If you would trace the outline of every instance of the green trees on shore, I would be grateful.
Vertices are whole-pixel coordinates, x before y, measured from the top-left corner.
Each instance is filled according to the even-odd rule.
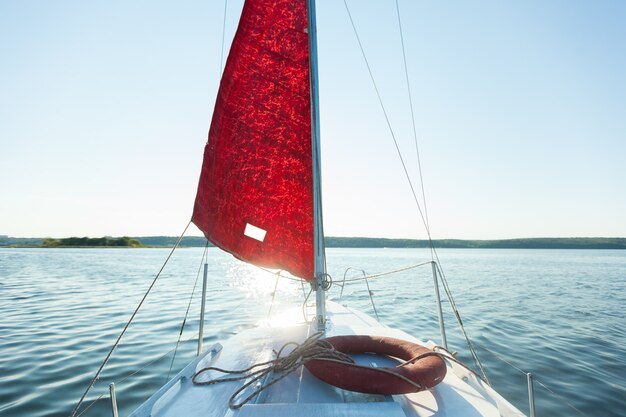
[[[588,238],[580,237],[578,238],[536,238],[493,240],[474,240],[438,239],[433,241],[433,245],[438,248],[508,249],[621,249],[626,250],[626,238],[614,238],[598,237]],[[91,238],[86,237],[54,238],[16,238],[5,235],[0,235],[0,247],[42,247],[46,248],[63,247],[171,247],[178,241],[178,237],[172,236],[111,237]],[[351,248],[427,248],[431,244],[426,240],[349,237],[325,237],[326,247]],[[180,241],[179,247],[204,247],[207,243],[205,237],[193,236],[186,236]]]
[[[142,243],[136,239],[125,236],[120,238],[104,237],[100,238],[74,237],[57,239],[51,238],[44,238],[42,245],[44,247],[143,247]]]

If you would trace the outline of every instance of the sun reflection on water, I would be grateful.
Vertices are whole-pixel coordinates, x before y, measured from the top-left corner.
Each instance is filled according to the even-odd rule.
[[[304,317],[302,310],[302,305],[310,289],[309,284],[296,278],[284,271],[264,269],[242,262],[232,262],[226,273],[228,285],[239,292],[243,298],[253,300],[257,303],[264,305],[267,309],[267,314],[259,318],[259,324],[274,327],[290,326],[303,323]]]

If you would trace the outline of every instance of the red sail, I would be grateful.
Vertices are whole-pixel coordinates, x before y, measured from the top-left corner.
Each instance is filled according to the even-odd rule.
[[[261,266],[285,270],[304,279],[313,279],[313,212],[309,60],[306,0],[246,0],[238,27],[223,74],[208,137],[192,220],[212,243],[243,260]]]

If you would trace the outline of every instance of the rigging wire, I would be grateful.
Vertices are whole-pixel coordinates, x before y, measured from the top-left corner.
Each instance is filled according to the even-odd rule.
[[[307,294],[302,305],[302,311],[305,322],[309,322],[308,315],[306,309],[307,305],[306,305],[310,296],[313,291],[313,286],[310,286],[309,292]]]
[[[390,271],[365,276],[342,280],[341,283],[347,282],[358,281],[366,279],[371,279],[380,277],[394,274],[416,268],[422,266],[427,265],[433,263],[430,261],[429,261],[405,267]]]
[[[168,355],[173,352],[175,348],[174,348],[159,356],[154,359],[144,363],[142,367],[134,371],[116,382],[118,385],[124,382],[130,378],[144,370],[156,362],[164,358]],[[101,399],[106,395],[109,394],[109,390],[105,389],[103,393],[92,401],[86,408],[79,413],[76,417],[79,417],[85,414],[95,403]],[[186,343],[197,338],[197,334],[189,338],[184,340],[183,343]]]
[[[437,253],[435,249],[434,253],[437,260],[436,267],[439,272],[442,279],[441,280],[444,290],[449,301],[460,329],[466,341],[469,350],[471,354],[476,365],[477,365],[481,372],[485,381],[490,385],[490,383],[483,365],[478,356],[468,335],[467,334],[461,319],[460,314],[453,297],[442,269],[440,263]]]
[[[191,223],[191,219],[185,227],[182,233],[169,253],[165,261],[153,280],[136,308],[102,363],[90,383],[73,410],[70,417],[75,417],[77,412],[82,404],[85,398],[99,377],[103,369],[108,362],[114,351],[119,344],[122,338],[149,294],[159,278],[161,274],[174,252],[177,248]]]
[[[430,226],[428,216],[422,170],[421,161],[418,144],[413,104],[405,50],[404,39],[398,0],[395,0],[397,18],[402,50],[403,62],[410,106],[413,131],[418,167],[423,202],[426,222],[425,226],[428,233],[430,243],[431,259],[437,259],[437,267],[440,273],[443,286],[454,312],[461,329],[475,362],[480,369],[486,382],[489,383],[486,373],[480,360],[475,352],[471,341],[466,333],[447,281],[440,262],[438,254],[434,246],[430,233]]]
[[[268,310],[267,319],[269,319],[271,315],[272,308],[274,303],[275,297],[277,290],[278,284],[281,277],[280,271],[279,270],[276,274],[276,281],[273,292],[272,293],[272,297],[269,309]]]
[[[566,405],[571,408],[583,417],[587,417],[584,413],[572,404],[565,398],[555,392],[538,379],[535,375],[533,380],[540,385],[553,396],[558,399]],[[483,345],[475,343],[478,347],[490,353],[498,359],[524,375],[528,375],[528,372],[525,371],[512,363],[493,350],[489,349]]]
[[[406,165],[395,134],[393,130],[379,90],[377,86],[376,82],[355,24],[351,14],[346,0],[342,0],[346,10],[365,63],[379,102],[399,158],[416,205],[427,234],[432,254],[434,254],[441,276],[445,291],[467,344],[471,354],[476,364],[480,369],[487,383],[489,382],[484,368],[477,355],[465,330],[459,313],[448,286],[446,278],[440,266],[440,262],[438,254],[434,246],[429,224],[426,220],[424,212],[418,198]]]
[[[80,417],[88,411],[95,403],[101,399],[106,395],[109,394],[109,391],[107,390],[104,392],[90,403],[81,413],[76,416],[76,417]]]
[[[424,216],[428,229],[430,226],[427,207],[423,177],[423,173],[419,149],[416,125],[415,121],[414,108],[412,97],[412,93],[406,57],[405,46],[402,26],[398,0],[395,1],[398,25],[401,43],[401,47],[404,67],[405,77],[407,88],[411,118],[413,135],[417,161],[422,198],[424,209]],[[431,257],[434,261],[434,256],[433,249],[430,247]]]
[[[209,242],[207,240],[201,260],[200,265],[198,269],[197,274],[185,314],[184,318],[182,322],[179,334],[174,351],[174,352],[166,378],[166,382],[169,381],[170,374],[176,357],[178,348],[183,334],[186,322],[190,309],[191,303],[193,299],[199,278],[202,266],[207,258],[208,252],[208,248]]]
[[[368,295],[370,299],[376,318],[376,320],[380,322],[379,316],[377,311],[373,297],[374,294],[369,285],[368,279],[365,271],[361,269],[352,267],[348,267],[344,273],[343,279],[341,282],[341,290],[339,298],[339,302],[341,302],[342,297],[345,286],[346,278],[347,273],[351,270],[360,271],[363,275],[359,278],[365,281],[367,287]]]
[[[373,299],[373,295],[374,295],[373,291],[371,291],[367,278],[365,278],[365,282],[367,287],[368,294],[373,308],[376,318],[376,320],[380,322],[379,316]]]
[[[220,77],[219,77],[221,80],[221,74],[223,70],[224,53],[225,35],[226,18],[227,14],[227,10],[228,0],[224,0],[224,5],[223,21],[222,30],[221,48],[220,59]]]
[[[341,285],[345,282],[360,281],[360,280],[376,278],[393,274],[416,268],[421,266],[428,265],[432,264],[432,261],[426,261],[424,262],[400,268],[393,270],[380,273],[353,278],[349,279],[345,279],[345,276],[341,281],[337,281],[337,285]],[[252,264],[249,264],[269,274],[274,275],[281,274],[282,270],[275,272],[269,269]],[[305,282],[303,279],[285,275],[280,275],[280,277],[289,280],[301,283]],[[359,268],[350,267],[347,269],[357,269]]]
[[[339,302],[342,302],[341,301],[345,287],[346,278],[347,274],[350,270],[360,271],[363,275],[359,278],[362,279],[366,276],[366,272],[362,269],[350,266],[351,267],[346,268],[343,275],[343,279],[340,284],[338,283],[337,285],[341,285],[341,289],[339,297]]]
[[[535,376],[535,382],[536,382],[549,392],[549,393],[563,402],[569,407],[571,408],[581,416],[584,417],[588,417],[587,415],[583,413],[583,412],[568,401],[562,396],[558,394],[551,389],[538,379]]]
[[[384,116],[394,144],[412,193],[423,223],[425,226],[432,247],[432,240],[429,228],[424,215],[421,205],[417,196],[409,174],[397,140],[394,132],[380,93],[377,85],[363,46],[347,3],[347,0],[343,0],[344,5],[346,10],[364,61],[374,88],[382,111]]]

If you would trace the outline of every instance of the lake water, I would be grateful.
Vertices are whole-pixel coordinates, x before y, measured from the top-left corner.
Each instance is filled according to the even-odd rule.
[[[537,416],[577,416],[579,411],[588,417],[626,416],[626,251],[590,250],[519,250],[447,249],[438,253],[467,331],[474,342],[493,386],[523,412],[529,412],[525,374],[499,360],[503,358],[513,365],[536,376]],[[0,249],[0,416],[68,416],[168,254],[166,249]],[[178,249],[84,405],[93,404],[84,416],[109,416],[108,383],[115,381],[121,416],[128,414],[166,381],[180,329],[201,261],[203,248]],[[256,325],[267,318],[276,281],[273,275],[237,261],[233,257],[213,248],[208,250],[209,276],[205,333],[205,346]],[[380,321],[425,339],[439,340],[430,265],[397,274],[369,280]],[[336,283],[341,280],[347,267],[357,267],[372,275],[429,260],[429,253],[416,249],[328,249],[328,267]],[[200,303],[200,279],[171,373],[181,369],[195,355]],[[280,280],[271,311],[277,312],[303,303],[303,288],[296,281]],[[342,302],[374,315],[364,282],[345,286]],[[445,314],[450,348],[459,351],[461,360],[471,362],[447,304]],[[338,300],[341,287],[335,283],[328,298]],[[347,276],[360,276],[360,272],[352,270]]]

